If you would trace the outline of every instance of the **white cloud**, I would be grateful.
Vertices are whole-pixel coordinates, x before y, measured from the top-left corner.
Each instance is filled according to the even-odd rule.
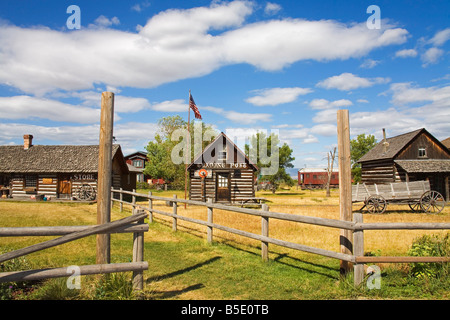
[[[236,123],[245,124],[253,124],[261,122],[268,122],[272,121],[272,115],[265,113],[244,113],[238,112],[231,110],[227,110],[220,108],[208,106],[203,106],[200,110],[205,110],[219,114],[228,119]]]
[[[400,50],[395,53],[395,57],[405,58],[410,57],[416,57],[418,54],[417,50],[413,49],[402,49],[404,50]]]
[[[370,69],[373,68],[380,63],[380,61],[371,59],[367,59],[359,66],[362,68]]]
[[[98,83],[118,88],[123,87],[147,88],[183,79],[205,75],[225,65],[240,63],[247,63],[263,70],[279,70],[295,61],[312,59],[318,61],[325,61],[363,56],[376,48],[405,42],[408,31],[383,24],[387,29],[368,30],[365,23],[349,25],[330,20],[310,21],[298,19],[285,19],[245,24],[245,20],[253,11],[253,3],[245,1],[213,2],[210,6],[187,9],[172,9],[156,14],[135,32],[117,30],[106,27],[119,23],[118,19],[97,18],[98,27],[69,31],[52,30],[46,27],[25,28],[6,24],[0,28],[0,83],[16,88],[24,92],[39,95],[61,90],[69,91],[90,90]]]
[[[149,7],[151,4],[150,2],[146,1],[145,2],[139,3],[137,3],[131,7],[132,12],[133,11],[140,12],[145,8]]]
[[[354,105],[351,101],[346,99],[342,99],[334,101],[329,101],[325,99],[313,99],[309,104],[309,106],[313,109],[320,110],[334,108],[348,106]]]
[[[309,136],[302,140],[302,141],[304,144],[317,143],[319,142],[318,138],[312,135],[307,135]]]
[[[114,17],[110,19],[104,16],[104,15],[100,15],[94,22],[94,24],[89,24],[88,26],[89,28],[93,28],[98,27],[105,28],[109,27],[113,25],[118,25],[120,24],[120,20],[116,17]]]
[[[15,119],[46,119],[54,121],[61,121],[75,123],[97,123],[100,118],[100,109],[96,109],[79,105],[73,105],[54,100],[43,98],[39,98],[22,95],[20,96],[4,97],[0,97],[0,118],[12,120]]]
[[[347,91],[359,88],[363,88],[370,87],[376,84],[380,84],[389,82],[391,80],[388,78],[384,78],[380,77],[374,78],[362,78],[355,75],[351,73],[343,73],[337,76],[333,76],[321,81],[316,86],[321,87],[328,89],[337,89],[343,91]]]
[[[274,20],[250,24],[238,29],[227,32],[223,37],[224,48],[222,52],[230,63],[249,63],[261,69],[271,71],[281,69],[297,61],[310,59],[318,61],[326,61],[340,59],[348,59],[354,57],[361,57],[376,48],[389,45],[402,43],[406,41],[407,31],[399,28],[383,30],[377,30],[373,33],[367,28],[365,23],[355,24],[350,26],[330,20],[311,21],[298,19],[287,19],[285,20]]]
[[[357,102],[362,103],[369,103],[369,101],[365,99],[358,99]]]
[[[183,111],[187,112],[188,108],[188,106],[184,99],[177,99],[175,100],[165,101],[158,103],[153,104],[151,107],[152,110],[164,112],[183,112]]]
[[[336,125],[332,124],[320,124],[312,127],[310,131],[312,133],[321,135],[326,136],[333,136],[337,135],[337,129]],[[334,116],[336,122],[336,111],[334,111]]]
[[[263,106],[270,105],[272,106],[292,102],[296,100],[298,96],[307,94],[313,91],[308,88],[292,87],[294,88],[276,88],[257,90],[253,92],[259,95],[246,99],[245,101],[254,105],[259,106]]]
[[[446,86],[441,88],[437,87],[429,87],[425,88],[419,87],[413,87],[411,83],[395,83],[390,86],[390,90],[393,92],[393,96],[392,101],[394,104],[401,105],[424,102],[431,102],[435,106],[446,108],[450,105],[450,86]]]
[[[35,145],[44,144],[84,145],[91,145],[99,143],[99,133],[100,128],[98,124],[85,125],[79,126],[44,126],[16,123],[0,123],[0,129],[3,133],[0,139],[0,146],[14,141],[18,144],[23,144],[23,135],[29,133],[34,136],[33,142]],[[154,138],[155,134],[159,126],[155,123],[127,122],[129,123],[115,124],[114,129],[114,136],[116,139],[116,143],[120,144],[125,154],[128,152],[137,148],[140,150],[144,149],[148,142]]]
[[[282,8],[279,4],[268,2],[267,1],[264,11],[264,13],[268,15],[272,15],[278,13]]]
[[[442,45],[450,39],[450,28],[446,28],[446,29],[440,31],[435,34],[433,38],[428,41],[434,45],[434,46],[438,46]]]
[[[421,58],[424,63],[423,62],[423,66],[428,66],[426,65],[437,63],[442,55],[444,54],[444,51],[441,49],[434,47],[432,47],[425,51],[425,53],[421,55]]]

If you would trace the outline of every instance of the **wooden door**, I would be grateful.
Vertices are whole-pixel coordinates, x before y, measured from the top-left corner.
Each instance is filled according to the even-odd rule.
[[[58,193],[61,194],[71,194],[71,182],[70,177],[64,176],[63,176],[58,179]]]
[[[216,175],[216,201],[231,201],[230,184],[229,176],[230,178],[230,176],[228,172],[223,173],[219,171]]]

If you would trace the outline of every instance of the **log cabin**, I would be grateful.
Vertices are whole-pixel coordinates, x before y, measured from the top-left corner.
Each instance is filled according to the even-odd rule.
[[[255,197],[255,179],[254,174],[258,169],[240,149],[222,132],[216,137],[214,141],[207,146],[201,154],[194,158],[194,160],[187,168],[190,178],[189,198],[192,200],[205,201],[210,197],[214,202],[225,203],[237,203]]]
[[[0,146],[0,189],[3,197],[41,199],[66,199],[95,200],[97,188],[99,145],[32,145],[33,136],[28,134],[24,136],[24,145]],[[135,168],[126,164],[121,149],[120,145],[114,144],[112,151],[112,187],[117,188],[122,188],[130,191],[136,188]]]
[[[441,142],[432,135],[424,128],[390,138],[386,138],[385,130],[383,128],[383,140],[357,161],[361,164],[362,174],[362,182],[367,184],[397,182],[405,182],[423,180],[428,180],[432,189],[442,194],[448,202],[449,198],[450,156],[450,150]]]

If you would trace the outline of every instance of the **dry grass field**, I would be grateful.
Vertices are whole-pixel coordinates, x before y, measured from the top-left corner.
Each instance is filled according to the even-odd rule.
[[[154,214],[154,222],[145,236],[145,258],[149,263],[149,270],[144,273],[147,299],[347,299],[359,298],[362,293],[340,289],[342,284],[339,278],[339,261],[269,244],[269,264],[261,263],[261,242],[214,229],[214,246],[206,244],[206,227],[178,219],[178,233],[171,232],[172,218]],[[96,203],[9,201],[0,201],[0,227],[76,225],[96,224]],[[275,212],[335,219],[339,219],[339,191],[334,189],[328,199],[322,190],[298,190],[294,187],[289,190],[281,190],[274,194],[270,192],[258,192],[256,196],[265,198],[271,212]],[[269,237],[339,252],[339,229],[269,219]],[[95,264],[96,242],[95,237],[88,237],[61,246],[34,253],[27,256],[33,268],[58,267],[72,265]],[[365,251],[384,256],[405,256],[414,239],[426,234],[437,234],[449,231],[365,231]],[[450,222],[450,206],[446,207],[440,214],[413,213],[408,206],[389,205],[385,214],[364,214],[364,222]],[[261,218],[240,213],[214,209],[214,223],[254,233],[261,234]],[[112,237],[111,252],[111,262],[116,263],[132,261],[132,234],[117,234]],[[5,237],[0,239],[0,251],[24,247],[53,237],[27,237],[17,238]],[[179,215],[207,221],[207,211],[206,207],[179,204],[178,210]],[[409,291],[398,293],[377,293],[381,298],[404,297],[435,297],[435,293],[424,292],[418,293],[405,284]],[[115,203],[112,212],[112,221],[130,215],[130,207],[126,206],[123,212],[119,212],[119,205]],[[161,191],[152,194],[172,198],[174,193],[183,200],[185,191]],[[173,211],[164,201],[154,201],[153,208],[167,212]],[[105,291],[101,295],[90,292],[80,298],[103,299]],[[446,299],[448,292],[444,287],[439,294],[439,298]],[[147,207],[147,200],[138,198],[137,204]],[[361,206],[355,203],[352,210],[357,211]],[[91,283],[90,288],[97,286]]]
[[[274,195],[270,192],[258,192],[256,196],[266,198],[270,211],[275,212],[333,219],[339,219],[339,190],[332,190],[331,197],[325,197],[325,190],[298,190],[294,187],[288,190],[277,191]],[[270,218],[269,227],[269,236],[273,238],[335,251],[339,251],[339,230],[331,228],[278,220]],[[374,231],[365,231],[365,252],[377,252],[386,256],[405,255],[413,240],[421,235],[444,233],[448,230],[386,230]],[[411,211],[408,205],[398,205],[390,204],[384,214],[364,214],[364,222],[450,222],[450,207],[446,206],[444,210],[438,214],[415,213]],[[261,230],[261,218],[240,213],[214,209],[214,223],[242,230],[260,234]],[[178,208],[178,214],[184,216],[200,219],[206,221],[207,217],[206,208],[188,205],[186,209],[182,203]],[[255,240],[248,239],[218,230],[214,230],[215,241],[235,241],[239,243],[256,243]],[[206,227],[198,226],[188,222],[179,221],[179,226],[184,227],[192,231],[197,230],[201,233],[205,233]],[[171,208],[167,207],[164,202],[155,201],[153,207],[171,213]],[[357,211],[361,208],[362,204],[356,202],[353,206],[353,211]],[[170,218],[156,215],[156,217],[171,222]],[[172,197],[173,192],[168,191],[159,195],[167,194],[168,197]],[[184,194],[178,193],[178,198],[184,198]],[[145,201],[139,204],[146,205]]]

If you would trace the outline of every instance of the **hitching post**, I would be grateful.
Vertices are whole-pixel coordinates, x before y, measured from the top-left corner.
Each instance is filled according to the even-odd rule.
[[[110,92],[103,92],[101,102],[100,132],[99,141],[98,175],[97,198],[97,224],[104,224],[110,222],[111,218],[111,192],[112,158],[113,117],[114,111],[114,93]],[[97,251],[96,264],[110,264],[110,234],[97,234]]]

